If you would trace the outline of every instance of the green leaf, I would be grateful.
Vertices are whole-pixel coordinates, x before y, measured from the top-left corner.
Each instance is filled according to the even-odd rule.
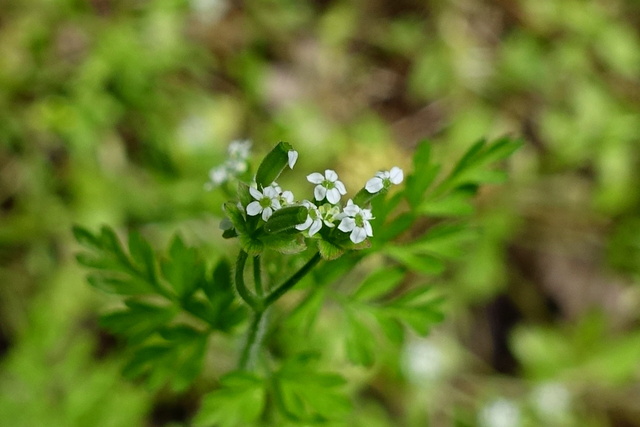
[[[233,224],[234,228],[241,234],[243,234],[247,232],[246,224],[245,219],[243,214],[236,204],[231,202],[226,202],[223,206],[224,211],[229,218]]]
[[[128,242],[129,252],[134,261],[143,267],[148,277],[155,277],[156,273],[156,264],[154,252],[149,243],[137,232],[130,232]]]
[[[164,336],[171,339],[153,344],[143,346],[135,350],[130,360],[123,369],[123,375],[132,379],[140,377],[146,377],[147,383],[151,388],[157,388],[168,383],[174,391],[180,391],[189,387],[201,371],[202,363],[206,348],[207,335],[195,331],[187,332],[189,328],[182,325],[165,329]]]
[[[347,327],[346,346],[346,350],[347,356],[352,363],[363,366],[369,367],[373,365],[374,359],[374,350],[376,343],[375,338],[370,330],[349,307],[345,309],[346,321],[345,326]]]
[[[454,188],[467,184],[478,184],[488,182],[499,182],[495,180],[501,180],[504,174],[499,172],[497,174],[487,170],[489,164],[506,158],[523,144],[519,141],[515,141],[508,138],[501,138],[491,143],[481,140],[472,145],[459,161],[446,179],[438,186],[437,193],[441,194]]]
[[[125,253],[116,234],[113,229],[107,226],[102,226],[100,236],[101,248],[113,254],[124,267],[131,270],[134,270],[128,257]]]
[[[276,235],[267,235],[259,238],[262,243],[263,243],[265,248],[268,248],[284,254],[294,254],[302,252],[307,248],[305,241],[302,235],[298,234],[294,235],[286,234],[280,234]]]
[[[274,212],[264,225],[264,230],[268,233],[272,234],[277,233],[281,233],[291,231],[298,232],[295,228],[297,225],[301,224],[306,220],[308,213],[308,209],[303,206],[288,206]]]
[[[342,248],[331,243],[325,240],[318,240],[318,249],[323,259],[328,260],[333,260],[338,258],[345,252]]]
[[[353,299],[363,301],[369,301],[383,296],[396,287],[405,276],[405,271],[400,268],[390,268],[386,267],[375,272],[366,278],[352,296]]]
[[[407,177],[405,186],[407,199],[412,207],[417,206],[423,198],[424,194],[428,188],[433,182],[440,170],[440,165],[431,162],[431,143],[425,140],[420,143],[415,152],[413,158],[413,172]]]
[[[475,191],[471,192],[467,189],[459,189],[434,199],[425,199],[415,210],[420,214],[435,217],[441,217],[464,216],[470,215],[474,213],[475,209],[471,201],[473,195],[475,195]]]
[[[299,331],[304,336],[308,335],[324,303],[326,291],[326,287],[318,287],[311,290],[304,299],[291,313],[286,320],[287,324]]]
[[[265,383],[263,379],[251,373],[243,371],[235,371],[221,378],[221,388],[204,396],[200,409],[193,421],[194,427],[209,427],[213,425],[223,427],[244,427],[256,423],[264,409],[266,401]]]
[[[256,256],[261,254],[264,249],[264,245],[262,241],[246,234],[242,234],[239,238],[240,243],[243,250],[251,256]]]
[[[449,223],[443,223],[430,228],[423,237],[409,245],[412,250],[420,253],[424,253],[444,259],[452,259],[457,258],[463,255],[463,245],[475,237],[477,233],[469,224]]]
[[[103,270],[117,270],[120,268],[120,264],[116,261],[111,258],[93,254],[87,253],[80,253],[76,255],[76,259],[78,263],[86,267]]]
[[[173,307],[161,306],[133,300],[126,301],[127,308],[122,310],[115,311],[101,316],[100,321],[100,325],[105,328],[114,333],[126,336],[130,343],[139,343],[143,341],[171,320],[174,316],[176,312]]]
[[[409,268],[417,272],[427,275],[436,275],[442,273],[445,267],[444,263],[440,260],[428,255],[417,252],[409,246],[390,246],[382,249],[382,252]]]
[[[404,330],[401,323],[397,319],[381,310],[374,310],[372,314],[373,314],[380,327],[387,338],[396,345],[402,344],[404,337]]]
[[[194,248],[187,248],[181,238],[176,235],[171,244],[169,250],[169,258],[164,260],[161,264],[161,268],[164,276],[177,296],[182,300],[188,297],[204,284],[205,280],[205,265]]]
[[[399,215],[390,222],[385,224],[378,221],[377,213],[376,218],[372,223],[372,225],[375,234],[372,242],[376,247],[380,247],[409,229],[413,224],[415,220],[415,216],[412,213],[406,212]]]
[[[433,324],[440,322],[443,318],[441,306],[444,299],[441,297],[433,295],[433,290],[429,287],[423,286],[406,293],[391,301],[380,309],[382,313],[400,320],[405,323],[421,335],[426,335]]]
[[[226,258],[222,258],[216,265],[212,273],[212,278],[204,284],[203,289],[210,301],[215,300],[220,293],[232,292],[233,286],[231,271],[231,266],[229,262]]]
[[[78,243],[85,247],[92,249],[101,249],[101,243],[99,239],[86,229],[82,227],[75,225],[72,229],[75,238]]]
[[[126,277],[111,275],[106,275],[102,273],[98,273],[94,274],[90,274],[87,278],[90,285],[106,293],[125,295],[137,295],[154,293],[154,290],[147,282]]]
[[[294,149],[289,143],[283,142],[279,142],[265,157],[259,166],[256,173],[256,182],[259,187],[266,187],[272,184],[279,176],[288,164],[288,152]]]
[[[305,357],[287,360],[275,375],[273,384],[276,403],[283,414],[289,419],[297,422],[316,423],[344,419],[350,409],[350,401],[337,389],[345,384],[345,380],[341,376],[317,371],[313,365],[313,360]]]

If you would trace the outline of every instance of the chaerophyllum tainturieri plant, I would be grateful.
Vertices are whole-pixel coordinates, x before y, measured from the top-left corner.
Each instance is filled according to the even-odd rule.
[[[376,173],[354,197],[343,201],[347,191],[335,170],[326,169],[323,174],[315,172],[306,176],[307,181],[314,185],[311,199],[297,200],[291,191],[283,190],[275,181],[287,167],[293,169],[299,154],[289,143],[280,142],[265,158],[257,169],[254,181],[250,183],[238,182],[237,201],[225,202],[224,209],[228,220],[223,223],[224,237],[238,237],[241,244],[235,267],[234,282],[238,294],[253,311],[253,317],[239,366],[245,368],[251,365],[253,350],[259,348],[259,331],[265,311],[300,281],[322,259],[332,260],[349,250],[357,250],[369,247],[368,239],[374,235],[371,222],[374,218],[368,204],[376,197],[388,191],[390,187],[403,181],[403,171],[398,167]],[[288,254],[304,252],[312,241],[318,249],[305,264],[286,281],[267,290],[262,283],[261,256],[264,251],[272,250]],[[254,291],[245,284],[244,274],[248,257],[253,257]],[[214,184],[222,184],[222,179]]]
[[[504,172],[493,167],[496,162],[506,158],[521,144],[505,137],[490,143],[483,140],[473,144],[455,165],[441,174],[441,165],[434,161],[428,140],[419,144],[413,156],[413,169],[407,176],[397,165],[374,173],[355,194],[349,192],[334,169],[300,174],[308,189],[302,198],[277,184],[282,173],[297,174],[298,152],[287,142],[279,142],[261,161],[253,174],[250,141],[236,141],[229,145],[227,161],[211,170],[207,187],[228,195],[220,225],[223,238],[238,240],[236,258],[218,255],[214,262],[176,236],[164,253],[159,253],[136,231],[130,232],[125,247],[113,229],[105,226],[97,234],[78,226],[73,229],[76,239],[85,249],[76,259],[91,271],[87,279],[92,286],[118,297],[119,306],[100,317],[101,326],[124,339],[125,365],[122,373],[131,378],[143,378],[152,389],[167,386],[174,390],[195,389],[201,396],[198,412],[190,422],[195,426],[304,425],[358,419],[350,404],[358,393],[341,373],[335,358],[364,367],[373,367],[381,348],[400,349],[408,333],[427,334],[431,326],[442,319],[441,297],[432,284],[474,239],[476,229],[471,224],[474,197],[480,185],[504,180]],[[341,341],[343,350],[337,355],[330,344]],[[214,336],[224,337],[226,344],[216,348]],[[228,364],[229,355],[236,357],[235,366]],[[324,322],[330,329],[316,327]]]

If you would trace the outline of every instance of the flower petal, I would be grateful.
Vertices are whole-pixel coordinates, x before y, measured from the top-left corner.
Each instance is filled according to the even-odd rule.
[[[288,153],[288,164],[291,170],[294,166],[297,161],[298,157],[298,152],[294,150],[289,150]]]
[[[317,233],[321,228],[322,226],[322,221],[320,220],[315,220],[309,229],[309,235],[310,237]]]
[[[365,186],[366,191],[367,191],[374,194],[379,192],[383,187],[383,183],[382,179],[378,177],[374,177],[367,181],[366,185]]]
[[[304,223],[296,225],[295,227],[296,229],[301,231],[306,229],[310,227],[313,222],[313,221],[310,216],[307,216],[307,218]]]
[[[324,199],[327,193],[327,189],[324,187],[320,185],[319,185],[315,187],[314,192],[314,196],[317,201],[320,201]]]
[[[254,197],[254,199],[259,200],[263,198],[263,196],[262,192],[261,192],[255,188],[251,187],[249,187],[249,191],[252,197]]]
[[[273,213],[273,211],[269,206],[262,211],[262,219],[266,221],[268,220]]]
[[[333,188],[326,191],[326,195],[327,199],[330,203],[335,204],[339,202],[340,198],[340,193],[338,189],[337,188]]]
[[[324,180],[324,176],[321,174],[317,172],[315,172],[313,173],[308,175],[307,178],[308,181],[314,184],[321,184]]]
[[[341,195],[345,195],[347,191],[344,185],[340,180],[334,182],[335,188],[339,191]]]
[[[369,222],[368,221],[364,221],[364,229],[366,233],[367,236],[372,237],[373,235],[373,231],[371,226]]]
[[[271,199],[276,198],[279,196],[279,190],[272,186],[265,187],[263,191],[264,197],[267,197]]]
[[[338,227],[338,229],[344,232],[348,232],[353,230],[355,227],[355,221],[353,218],[345,217],[347,218],[343,218]]]
[[[400,184],[403,180],[403,171],[401,168],[397,167],[394,166],[389,173],[390,177],[390,181],[394,184]]]
[[[346,206],[344,207],[343,212],[344,213],[348,215],[353,217],[361,211],[360,207],[354,204],[351,199],[349,199]]]
[[[325,170],[325,175],[326,179],[332,182],[334,182],[338,180],[338,176],[336,172],[333,170]]]
[[[292,192],[287,190],[288,191],[284,191],[280,196],[286,203],[287,204],[292,204],[294,200],[294,196]]]
[[[259,202],[255,201],[254,201],[250,203],[249,204],[246,209],[247,214],[251,216],[255,216],[259,214],[262,210],[262,208]]]
[[[365,240],[366,238],[366,233],[364,229],[360,227],[355,227],[351,233],[350,236],[351,241],[356,244],[361,242]]]

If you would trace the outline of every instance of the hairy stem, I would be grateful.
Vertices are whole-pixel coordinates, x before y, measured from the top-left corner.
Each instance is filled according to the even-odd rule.
[[[264,311],[256,311],[253,315],[252,319],[242,351],[239,363],[239,369],[244,370],[251,369],[255,363],[256,356],[260,347],[264,330],[266,318]]]
[[[245,251],[241,250],[238,255],[235,273],[235,283],[236,289],[241,298],[256,312],[263,312],[263,306],[262,301],[257,299],[247,288],[244,281],[244,269],[248,255]]]
[[[286,281],[278,287],[268,294],[264,300],[264,306],[267,307],[271,305],[294,286],[322,259],[320,254],[318,251],[304,266]]]
[[[261,270],[260,256],[258,255],[253,257],[253,268],[254,282],[257,296],[260,298],[264,298],[264,291],[262,283]]]

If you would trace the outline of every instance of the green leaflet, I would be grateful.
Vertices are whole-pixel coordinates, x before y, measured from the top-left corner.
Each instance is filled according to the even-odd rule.
[[[288,152],[294,149],[289,143],[281,142],[276,145],[272,151],[268,153],[259,166],[257,170],[255,180],[259,187],[266,187],[272,184],[284,170],[288,163]]]
[[[260,377],[252,373],[244,371],[233,371],[220,379],[220,388],[206,395],[203,399],[200,410],[192,422],[195,427],[208,427],[214,425],[222,427],[240,427],[252,425],[258,420],[265,406],[266,398],[265,381]]]
[[[351,409],[351,403],[339,389],[345,384],[344,378],[339,375],[318,371],[315,366],[315,358],[308,355],[303,355],[286,361],[274,376],[272,389],[276,404],[284,416],[290,420],[303,423],[321,423],[326,421],[343,419]]]

